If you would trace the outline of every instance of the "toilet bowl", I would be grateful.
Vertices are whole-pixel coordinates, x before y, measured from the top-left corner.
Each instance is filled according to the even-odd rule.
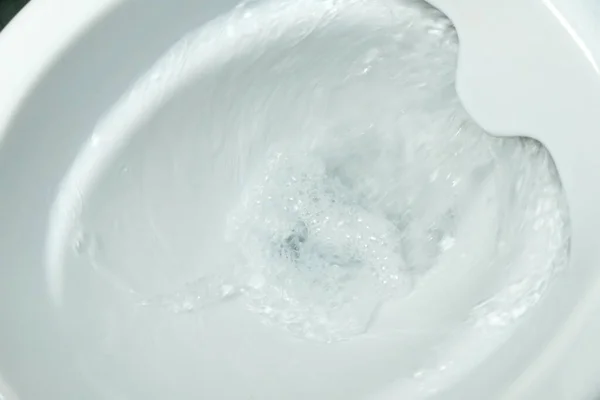
[[[600,8],[593,0],[429,0],[454,23],[459,41],[455,88],[468,115],[486,131],[501,137],[524,136],[539,140],[553,157],[568,204],[571,235],[569,264],[522,307],[510,310],[508,319],[485,325],[456,324],[481,295],[472,285],[495,280],[492,269],[432,271],[414,294],[383,306],[379,293],[404,290],[404,284],[372,283],[351,306],[382,309],[376,322],[369,314],[324,314],[282,331],[277,302],[250,301],[246,308],[242,299],[265,286],[265,276],[251,275],[243,288],[221,272],[230,249],[223,244],[221,228],[234,206],[238,185],[250,180],[243,165],[218,156],[234,147],[266,159],[265,143],[285,131],[321,128],[288,114],[266,139],[248,134],[230,142],[220,134],[241,128],[252,133],[258,99],[267,99],[274,115],[286,113],[279,99],[297,99],[303,116],[337,112],[315,88],[316,97],[304,102],[299,94],[308,84],[302,72],[316,70],[335,78],[337,70],[328,67],[329,55],[353,46],[375,21],[388,28],[399,17],[391,0],[366,9],[361,0],[236,1],[144,0],[36,0],[29,4],[0,36],[0,399],[328,399],[589,399],[600,392],[600,281],[596,268],[600,252],[595,243],[595,227],[600,223],[595,182],[600,180],[600,160],[595,155],[596,110],[600,108],[599,29]],[[256,236],[271,234],[269,221],[250,218],[271,208],[251,204],[231,235],[250,252]],[[322,310],[319,290],[298,288],[291,311]],[[344,223],[370,224],[377,232],[388,236],[388,226],[371,215],[340,211]],[[296,258],[306,225],[295,223],[283,249]],[[342,29],[313,39],[311,33],[339,17],[338,8],[345,4]],[[287,75],[288,62],[299,63],[292,79],[261,98],[271,79]],[[364,85],[359,96],[341,91],[336,100],[365,98],[359,107],[368,111],[373,99]],[[267,168],[273,181],[285,177],[287,165],[275,162]],[[377,242],[372,260],[395,255],[384,243]],[[357,316],[369,328],[338,325]],[[350,63],[359,77],[372,66]],[[272,54],[281,48],[289,53],[283,61]],[[267,311],[276,316],[265,322],[256,316]],[[349,232],[339,225],[330,235]],[[226,113],[239,106],[236,120]],[[379,54],[367,52],[369,63]],[[294,56],[308,53],[308,62]],[[337,330],[326,330],[332,320]]]

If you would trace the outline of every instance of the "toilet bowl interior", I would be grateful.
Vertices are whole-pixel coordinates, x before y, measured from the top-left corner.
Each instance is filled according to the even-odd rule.
[[[215,229],[231,205],[236,187],[232,183],[244,173],[231,169],[231,181],[192,171],[228,170],[227,160],[218,165],[210,156],[229,144],[197,145],[191,133],[203,119],[220,112],[217,106],[204,113],[197,108],[211,105],[207,94],[224,90],[217,85],[206,84],[203,78],[229,66],[232,76],[254,64],[266,68],[274,61],[263,41],[262,59],[255,60],[252,53],[231,55],[223,49],[274,31],[261,32],[252,22],[253,8],[238,8],[242,33],[221,31],[223,37],[211,51],[203,52],[212,64],[202,70],[163,71],[150,68],[167,52],[177,42],[180,50],[195,43],[179,39],[234,7],[235,2],[151,1],[124,1],[97,20],[52,63],[10,121],[0,146],[0,181],[2,192],[0,246],[3,274],[0,284],[2,327],[0,346],[0,369],[23,398],[54,398],[159,397],[192,398],[200,393],[234,398],[241,393],[255,392],[259,398],[345,398],[371,396],[375,386],[385,386],[397,377],[421,377],[437,393],[422,392],[422,383],[398,387],[390,384],[390,392],[449,399],[472,398],[484,393],[502,393],[547,344],[571,307],[563,299],[576,299],[575,286],[592,272],[569,275],[566,288],[557,288],[537,314],[529,316],[510,341],[497,348],[487,349],[483,340],[478,352],[487,360],[463,357],[481,337],[464,336],[449,345],[449,360],[462,359],[477,366],[467,378],[424,370],[413,360],[447,350],[434,348],[443,332],[443,322],[464,317],[450,308],[432,307],[429,296],[415,297],[398,307],[419,306],[430,312],[408,314],[400,335],[357,338],[334,345],[320,342],[304,342],[258,322],[254,316],[237,307],[235,298],[224,304],[225,312],[208,309],[201,314],[193,313],[198,297],[180,290],[188,282],[197,282],[199,265],[212,275],[223,266],[206,262],[224,251]],[[350,12],[354,30],[338,32],[310,43],[319,49],[310,56],[332,54],[340,47],[350,48],[382,13],[376,7],[372,14]],[[311,10],[280,11],[275,21],[282,33],[303,14],[305,23],[298,28],[300,38],[311,28]],[[485,115],[475,111],[474,101],[465,101],[467,108],[490,132],[527,133],[547,143],[539,131],[516,125],[485,126]],[[444,290],[443,282],[453,281],[458,293],[468,283],[444,273],[430,275],[430,290]],[[239,96],[244,80],[226,89],[223,103]],[[557,158],[561,176],[570,172],[568,153]],[[175,293],[179,302],[157,300],[162,293]],[[453,369],[442,361],[432,363],[430,369]],[[547,139],[552,155],[561,142]],[[463,77],[462,95],[468,98],[468,81]],[[428,331],[404,329],[409,325],[429,327]],[[121,114],[106,118],[115,105]],[[580,193],[574,182],[567,195]],[[303,121],[287,121],[287,125],[301,125]],[[228,290],[217,294],[229,300]],[[150,78],[139,85],[139,76]],[[34,376],[38,385],[27,385]],[[146,307],[146,300],[160,307]],[[253,99],[250,88],[243,94]],[[518,118],[499,118],[502,123]],[[218,287],[227,290],[228,281]]]

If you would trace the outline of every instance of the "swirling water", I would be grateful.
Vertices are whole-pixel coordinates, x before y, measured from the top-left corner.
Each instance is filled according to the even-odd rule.
[[[461,106],[453,86],[458,42],[453,26],[445,16],[421,2],[406,0],[277,0],[248,2],[196,31],[173,48],[158,71],[171,77],[199,58],[222,37],[229,38],[234,52],[220,54],[219,66],[224,72],[212,98],[214,125],[228,127],[237,133],[215,132],[215,158],[225,158],[239,176],[239,197],[226,218],[224,231],[228,249],[221,262],[232,264],[231,272],[221,276],[203,276],[180,291],[148,299],[142,304],[167,307],[178,312],[193,312],[234,299],[267,324],[301,338],[328,342],[352,338],[369,330],[381,306],[391,299],[404,298],[419,290],[421,279],[438,268],[453,268],[442,262],[446,253],[460,251],[455,262],[491,265],[502,274],[496,291],[471,312],[477,323],[504,325],[512,323],[540,300],[546,285],[567,262],[569,237],[567,206],[552,159],[544,147],[529,139],[495,139],[475,124]],[[476,251],[476,260],[467,256]]]

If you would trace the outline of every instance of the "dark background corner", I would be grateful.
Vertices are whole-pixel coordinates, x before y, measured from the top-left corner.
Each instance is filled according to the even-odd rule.
[[[2,30],[24,5],[28,3],[29,0],[0,0],[0,30]]]

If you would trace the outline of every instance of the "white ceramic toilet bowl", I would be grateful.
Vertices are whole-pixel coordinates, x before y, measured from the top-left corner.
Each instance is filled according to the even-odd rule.
[[[460,303],[470,284],[440,273],[423,293],[401,307],[398,335],[379,338],[367,335],[336,343],[303,341],[263,324],[232,299],[220,308],[208,308],[199,314],[140,307],[140,296],[173,291],[197,277],[199,267],[206,275],[219,270],[209,262],[224,251],[216,231],[230,207],[236,188],[218,173],[227,168],[210,157],[221,150],[203,142],[196,127],[230,105],[208,102],[210,91],[246,92],[244,87],[219,87],[219,80],[204,82],[223,68],[236,77],[255,64],[268,70],[270,60],[242,50],[266,34],[284,34],[293,21],[300,34],[335,0],[311,1],[315,9],[298,5],[279,10],[275,0],[276,19],[262,21],[277,28],[266,32],[252,18],[261,0],[240,8],[238,29],[223,30],[199,47],[183,38],[236,8],[238,0],[33,0],[0,36],[0,400],[193,399],[504,399],[585,400],[600,392],[600,247],[595,240],[600,221],[600,161],[595,130],[600,124],[600,5],[592,0],[429,0],[454,22],[460,40],[456,89],[467,111],[482,128],[499,136],[530,136],[545,144],[556,163],[569,203],[572,236],[570,265],[512,329],[480,333],[468,331],[454,342],[441,334],[421,335],[418,327],[438,327],[458,316],[430,306],[436,290],[451,281],[457,288],[448,304]],[[195,57],[177,59],[179,71],[159,69],[173,62],[174,44]],[[350,13],[359,28],[369,23],[370,14]],[[448,358],[422,367],[438,351]],[[338,51],[323,38],[321,52]],[[335,37],[344,46],[359,38],[355,37]],[[222,298],[229,299],[228,284],[221,285]],[[184,298],[179,311],[195,308]],[[243,48],[235,57],[227,52],[230,48]],[[80,230],[81,220],[91,229]]]

